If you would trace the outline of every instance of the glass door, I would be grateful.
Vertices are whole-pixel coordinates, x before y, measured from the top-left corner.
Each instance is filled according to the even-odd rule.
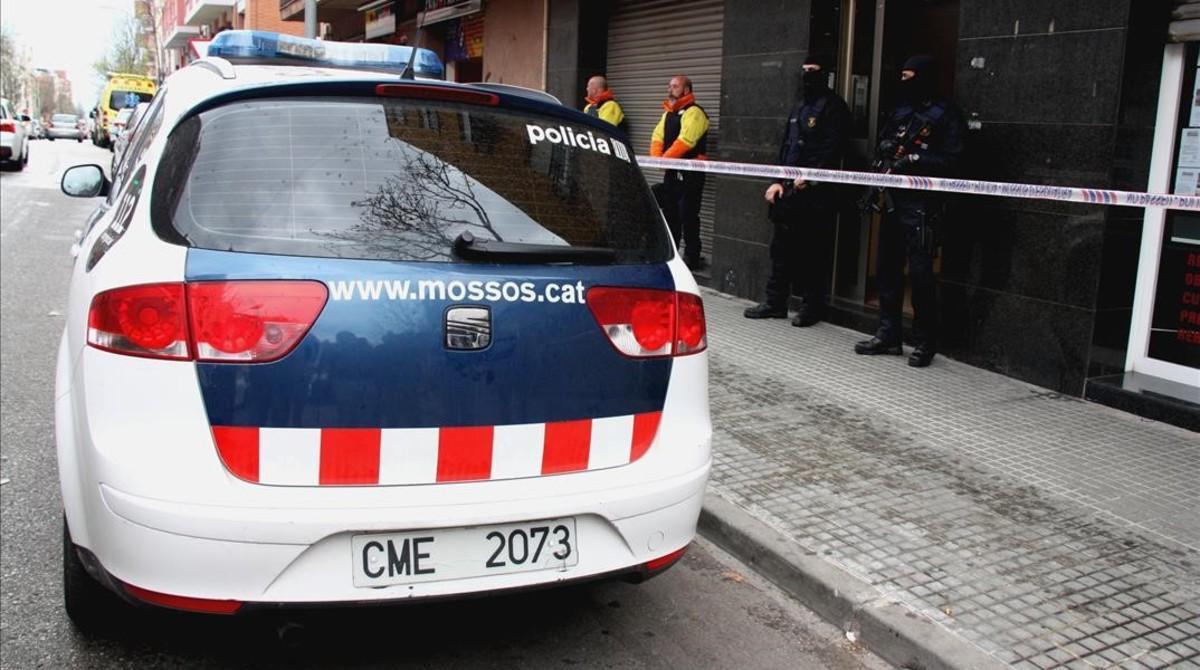
[[[866,170],[870,162],[880,126],[895,104],[900,68],[909,56],[919,53],[931,54],[939,64],[939,92],[952,99],[958,36],[959,0],[842,0],[827,9],[813,9],[810,48],[828,49],[836,53],[838,66],[835,90],[844,98],[851,109],[854,121],[846,169]],[[877,307],[878,299],[875,284],[875,261],[880,215],[865,215],[856,208],[860,189],[848,188],[837,227],[833,284],[834,302],[853,307]],[[907,297],[904,310],[910,314]]]

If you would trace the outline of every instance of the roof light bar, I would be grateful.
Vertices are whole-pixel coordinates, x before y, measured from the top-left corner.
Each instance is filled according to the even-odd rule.
[[[304,38],[264,31],[246,30],[226,30],[217,34],[208,46],[207,56],[222,58],[234,63],[269,63],[393,71],[398,75],[404,71],[415,48],[417,52],[412,67],[419,78],[440,79],[444,77],[444,67],[438,56],[431,50],[413,47],[386,44],[335,42]]]

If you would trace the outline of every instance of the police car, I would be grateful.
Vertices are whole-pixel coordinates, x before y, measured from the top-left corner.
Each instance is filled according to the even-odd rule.
[[[205,57],[172,75],[155,98],[110,180],[97,165],[74,166],[62,175],[67,195],[103,198],[76,247],[67,320],[57,360],[56,438],[64,511],[65,610],[80,629],[95,629],[129,602],[220,615],[296,605],[360,604],[510,590],[612,576],[645,578],[678,561],[694,535],[710,465],[706,327],[697,286],[681,261],[624,135],[541,94],[501,86],[446,84],[434,53],[409,47],[329,43],[256,32],[226,31],[215,37]]]

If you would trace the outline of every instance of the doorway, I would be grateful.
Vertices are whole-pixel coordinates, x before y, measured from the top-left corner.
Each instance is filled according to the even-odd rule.
[[[908,57],[919,52],[934,56],[939,66],[939,93],[952,99],[959,26],[959,0],[841,0],[831,3],[814,3],[810,26],[810,53],[836,55],[835,89],[846,101],[854,117],[846,169],[863,170],[869,166],[879,130],[895,103],[900,69]],[[874,275],[880,215],[864,215],[857,209],[858,189],[847,188],[846,203],[839,215],[835,250],[832,303],[857,310],[878,307],[878,294]],[[911,316],[910,303],[906,294],[904,313]],[[934,266],[940,274],[940,262]]]

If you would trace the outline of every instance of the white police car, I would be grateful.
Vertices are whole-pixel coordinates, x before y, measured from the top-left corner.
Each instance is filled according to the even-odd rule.
[[[108,620],[120,600],[226,615],[262,607],[374,602],[497,591],[606,576],[654,574],[675,562],[693,538],[710,464],[706,329],[697,286],[679,258],[625,138],[606,125],[534,93],[397,76],[397,69],[440,78],[441,65],[430,51],[324,42],[229,30],[217,36],[205,57],[166,80],[109,183],[98,166],[75,166],[64,173],[62,187],[70,196],[105,196],[79,244],[57,365],[57,448],[64,508],[64,582],[67,613],[84,630]]]

